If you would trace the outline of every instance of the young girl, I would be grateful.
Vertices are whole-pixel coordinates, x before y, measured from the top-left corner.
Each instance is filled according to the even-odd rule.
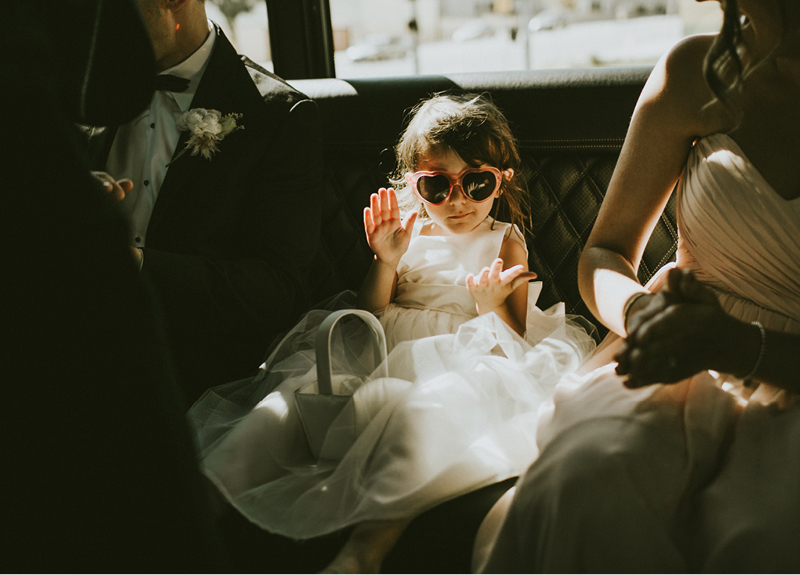
[[[483,96],[438,95],[418,106],[398,145],[397,195],[391,187],[373,194],[364,213],[365,232],[376,257],[358,296],[358,306],[374,313],[383,325],[391,351],[387,360],[389,378],[373,375],[368,332],[360,322],[345,323],[334,335],[331,357],[333,372],[361,376],[352,396],[358,437],[340,460],[313,460],[294,404],[294,391],[316,380],[314,336],[330,310],[312,310],[278,345],[255,379],[228,384],[207,392],[189,412],[198,435],[204,472],[234,507],[266,530],[302,540],[356,525],[349,541],[329,569],[342,572],[377,572],[381,561],[411,518],[443,501],[521,473],[536,455],[535,438],[537,410],[563,374],[576,368],[595,344],[592,338],[565,318],[561,303],[544,313],[534,306],[538,290],[528,290],[527,252],[520,229],[526,229],[525,192],[516,181],[520,161],[508,123],[496,107]],[[502,209],[518,226],[497,221],[490,214]],[[329,307],[352,307],[345,294]],[[401,222],[400,203],[410,214]]]

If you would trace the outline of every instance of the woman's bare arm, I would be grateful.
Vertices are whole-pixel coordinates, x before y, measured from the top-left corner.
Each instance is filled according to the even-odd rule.
[[[695,139],[721,129],[723,120],[720,114],[714,110],[704,111],[704,107],[713,97],[702,76],[702,62],[712,37],[699,36],[687,39],[678,45],[658,63],[650,77],[637,104],[629,131],[596,222],[579,262],[578,278],[581,295],[592,313],[613,331],[626,336],[623,314],[624,305],[633,294],[646,291],[637,280],[636,273],[646,244],[680,175],[687,156]],[[639,298],[636,304],[643,305],[646,298]]]

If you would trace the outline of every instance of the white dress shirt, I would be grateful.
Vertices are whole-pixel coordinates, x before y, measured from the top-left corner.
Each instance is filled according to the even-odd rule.
[[[213,24],[209,22],[210,33],[204,43],[188,58],[176,65],[162,72],[188,79],[190,84],[185,91],[176,93],[159,90],[155,91],[149,107],[131,122],[120,127],[113,142],[106,165],[106,172],[117,180],[127,178],[133,180],[133,188],[120,205],[129,218],[131,226],[131,245],[140,248],[145,246],[147,228],[155,202],[168,169],[168,164],[179,141],[180,131],[176,125],[177,118],[189,109],[209,59],[215,39]]]

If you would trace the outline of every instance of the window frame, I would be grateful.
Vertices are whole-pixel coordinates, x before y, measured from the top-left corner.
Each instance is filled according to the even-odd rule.
[[[334,61],[333,34],[330,13],[329,0],[266,0],[271,54],[275,74],[287,80],[336,77]]]

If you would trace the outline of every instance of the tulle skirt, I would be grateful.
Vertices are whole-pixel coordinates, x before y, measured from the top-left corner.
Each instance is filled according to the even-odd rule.
[[[313,460],[295,404],[294,392],[316,381],[314,341],[318,327],[332,310],[355,306],[352,291],[333,299],[326,308],[310,311],[272,351],[257,376],[210,389],[188,412],[199,445],[202,469],[238,511],[268,531],[298,539],[317,537],[366,520],[411,518],[448,499],[522,473],[538,454],[535,439],[539,407],[551,394],[559,378],[577,368],[594,347],[594,341],[579,324],[566,317],[560,304],[544,312],[531,305],[527,339],[520,338],[495,313],[459,321],[455,332],[397,342],[387,357],[389,377],[376,377],[367,327],[359,321],[343,321],[333,334],[331,359],[332,373],[348,376],[353,397],[342,416],[355,421],[356,441],[340,460]],[[431,310],[393,310],[380,319],[394,318],[386,327],[403,323],[430,323],[410,316]]]

